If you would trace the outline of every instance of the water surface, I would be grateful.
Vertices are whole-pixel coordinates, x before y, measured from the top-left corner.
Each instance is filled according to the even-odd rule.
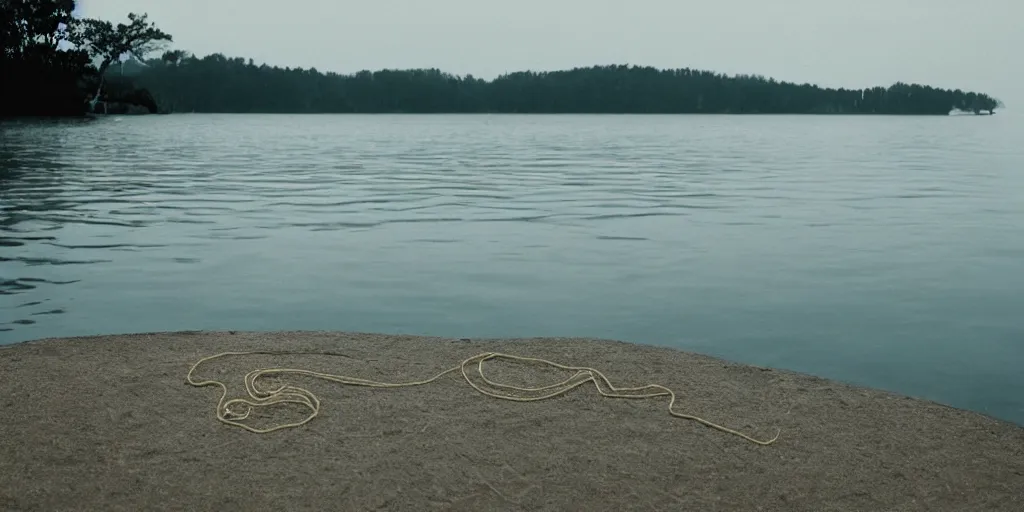
[[[45,337],[196,329],[372,331],[462,337],[591,336],[678,347],[749,363],[787,368],[933,399],[1024,423],[1024,148],[1024,124],[1010,115],[981,118],[734,116],[336,116],[176,115],[79,122],[20,122],[0,125],[0,344]]]

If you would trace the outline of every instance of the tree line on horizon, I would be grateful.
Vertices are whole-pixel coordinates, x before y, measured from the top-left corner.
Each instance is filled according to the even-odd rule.
[[[348,75],[308,69],[258,65],[251,59],[229,58],[219,53],[200,58],[180,50],[164,52],[160,58],[144,59],[172,40],[143,14],[128,14],[128,24],[75,17],[76,0],[0,0],[0,73],[4,78],[5,101],[0,101],[0,115],[81,115],[99,102],[118,101],[144,105],[151,111],[222,113],[651,113],[946,115],[954,110],[992,113],[1002,103],[986,94],[904,83],[866,89],[825,88],[809,84],[798,84],[755,75],[728,75],[703,70],[611,65],[547,72],[524,71],[505,74],[492,80],[449,74],[436,69],[362,71]],[[132,60],[115,67],[128,56]]]
[[[657,113],[945,115],[955,110],[992,113],[1001,103],[985,94],[903,83],[866,89],[836,89],[780,81],[755,75],[729,75],[701,70],[612,65],[548,72],[525,71],[506,74],[491,80],[455,75],[432,69],[363,71],[348,75],[308,69],[257,65],[254,61],[214,54],[201,58],[176,50],[135,69],[137,83],[151,91],[163,109],[174,112],[229,113]]]

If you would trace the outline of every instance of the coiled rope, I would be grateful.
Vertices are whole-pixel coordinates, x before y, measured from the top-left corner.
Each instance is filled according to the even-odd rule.
[[[548,360],[486,351],[466,359],[462,363],[425,380],[400,383],[391,383],[301,369],[283,368],[266,368],[254,370],[245,375],[244,382],[248,397],[228,399],[228,385],[216,380],[195,380],[193,376],[198,366],[213,360],[230,356],[263,355],[295,355],[302,354],[333,355],[322,353],[283,351],[252,351],[248,352],[225,352],[200,359],[190,368],[185,381],[194,387],[217,386],[223,390],[216,410],[218,421],[259,434],[301,426],[311,421],[320,413],[320,399],[307,389],[291,385],[284,385],[272,390],[258,389],[256,382],[263,377],[289,374],[304,376],[347,385],[377,388],[398,388],[419,386],[431,383],[448,374],[460,371],[465,381],[479,393],[495,398],[519,402],[534,402],[559,396],[591,381],[600,395],[610,398],[644,399],[669,396],[668,411],[671,416],[697,422],[710,428],[740,437],[750,442],[764,446],[772,444],[778,439],[780,432],[769,440],[759,440],[733,429],[717,424],[696,416],[675,411],[676,394],[669,388],[656,384],[634,387],[615,387],[602,372],[593,368],[562,365]],[[484,363],[493,360],[504,360],[545,366],[575,372],[573,376],[555,384],[539,387],[522,387],[494,382],[484,374]],[[284,423],[266,428],[257,428],[243,423],[255,409],[279,404],[297,404],[309,409],[308,415],[300,421]],[[482,387],[470,378],[466,368],[475,363],[480,380],[496,389],[519,393],[532,393],[536,396],[518,396],[514,394],[503,394]]]

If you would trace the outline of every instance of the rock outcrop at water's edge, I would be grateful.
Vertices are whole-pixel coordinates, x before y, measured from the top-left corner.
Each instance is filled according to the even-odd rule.
[[[152,95],[147,89],[136,87],[132,81],[127,79],[110,79],[98,102],[94,105],[91,114],[142,115],[158,112],[158,106]]]

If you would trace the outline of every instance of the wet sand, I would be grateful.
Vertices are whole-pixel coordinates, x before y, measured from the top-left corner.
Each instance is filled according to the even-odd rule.
[[[886,510],[1024,511],[1024,427],[943,405],[783,371],[741,365],[669,349],[600,340],[558,339],[474,341],[346,333],[166,333],[38,341],[0,348],[0,509],[5,510],[493,510]],[[678,392],[677,411],[694,414],[763,439],[782,431],[776,444],[761,446],[666,413],[667,399],[631,400],[602,398],[590,384],[544,402],[518,403],[482,396],[455,373],[420,388],[366,389],[288,376],[283,381],[308,388],[322,400],[321,414],[306,426],[258,435],[218,422],[214,411],[221,390],[187,386],[184,375],[195,361],[218,352],[253,350],[327,351],[334,355],[238,356],[199,367],[197,377],[226,381],[233,397],[244,396],[242,377],[255,368],[289,366],[386,381],[425,379],[478,353],[496,351],[597,368],[616,385],[662,384]],[[495,362],[487,367],[497,381],[533,386],[557,382],[572,374]],[[296,409],[266,410],[247,420],[262,425],[302,418]]]

